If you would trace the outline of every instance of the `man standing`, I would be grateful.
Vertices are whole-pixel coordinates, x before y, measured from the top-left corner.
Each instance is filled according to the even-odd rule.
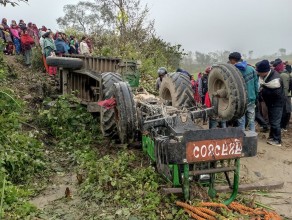
[[[245,131],[246,121],[250,131],[255,131],[255,110],[258,93],[258,78],[256,72],[254,68],[248,65],[246,61],[242,61],[241,56],[241,54],[237,52],[234,52],[229,55],[229,60],[231,64],[232,64],[241,72],[246,84],[248,100],[248,104],[246,112],[244,116],[238,120],[239,126],[240,127]]]
[[[167,74],[167,71],[165,67],[160,67],[157,72],[158,76],[158,77],[156,81],[156,90],[159,90],[160,86],[162,82],[163,77]]]
[[[276,146],[281,146],[281,120],[284,102],[284,98],[285,96],[283,88],[283,84],[280,78],[280,76],[275,70],[271,70],[270,65],[268,60],[263,60],[257,64],[257,69],[259,76],[260,88],[261,94],[267,106],[268,110],[268,114],[270,125],[270,132],[269,137],[267,143]]]
[[[283,87],[285,95],[284,99],[283,114],[282,112],[281,127],[282,131],[287,131],[287,127],[289,123],[291,114],[291,92],[289,87],[290,83],[290,75],[286,69],[285,70],[285,65],[283,61],[279,58],[275,60],[273,64],[274,68],[274,70],[278,72],[283,83]]]
[[[200,79],[199,81],[198,90],[199,94],[201,98],[201,102],[203,106],[205,103],[205,96],[208,90],[208,76],[211,71],[211,67],[207,67],[204,74],[203,75]]]

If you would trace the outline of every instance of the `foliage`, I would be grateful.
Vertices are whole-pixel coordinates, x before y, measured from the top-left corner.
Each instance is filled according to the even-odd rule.
[[[28,184],[35,175],[43,171],[45,167],[42,143],[37,140],[33,132],[25,132],[22,130],[21,121],[23,121],[21,108],[25,105],[11,96],[13,96],[13,91],[9,90],[2,90],[0,93],[0,158],[0,186],[2,186],[4,177],[8,180],[5,187],[4,206],[4,213],[0,213],[7,219],[22,219],[26,216],[35,211],[35,207],[29,204],[27,200],[31,194],[30,190],[22,188],[17,184]]]
[[[44,69],[43,59],[42,56],[41,47],[39,46],[32,48],[32,68],[37,71],[43,71]]]
[[[57,19],[57,23],[63,28],[65,29],[69,27],[70,27],[85,34],[89,32],[98,31],[101,27],[100,20],[100,14],[98,13],[99,9],[98,5],[95,4],[91,2],[85,1],[81,1],[76,4],[76,5],[73,4],[65,5],[64,8],[65,17],[60,17]]]
[[[6,78],[8,70],[7,65],[4,59],[4,56],[2,52],[4,47],[5,47],[5,43],[1,38],[0,40],[0,52],[1,50],[0,55],[0,80],[2,80]]]
[[[280,47],[279,52],[281,56],[285,56],[286,54],[286,49],[285,48],[281,48]]]
[[[28,0],[0,0],[0,5],[3,5],[4,7],[8,4],[9,4],[14,7],[15,5],[16,7],[19,3],[20,2],[26,2],[27,4]]]
[[[197,51],[194,53],[190,51],[182,57],[181,66],[187,70],[191,73],[195,73],[202,72],[206,69],[206,67],[211,65],[215,63],[226,63],[228,60],[228,55],[231,53],[228,51],[218,51],[206,53],[199,52]]]
[[[67,96],[61,96],[55,101],[48,100],[43,104],[53,103],[53,106],[48,110],[44,109],[40,110],[39,119],[39,124],[47,129],[50,135],[52,135],[60,140],[59,144],[62,148],[63,145],[67,147],[67,149],[70,148],[71,144],[76,147],[84,145],[90,144],[93,139],[95,134],[97,134],[97,127],[93,118],[91,114],[86,111],[83,106],[81,106],[76,98],[72,94]]]

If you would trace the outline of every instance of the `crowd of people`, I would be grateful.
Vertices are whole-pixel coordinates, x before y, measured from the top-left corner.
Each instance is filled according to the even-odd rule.
[[[262,132],[269,132],[267,143],[276,146],[281,146],[281,132],[286,132],[289,124],[291,113],[291,95],[292,87],[291,66],[288,62],[284,62],[279,58],[273,61],[263,60],[258,62],[254,67],[243,60],[241,54],[237,52],[234,52],[229,55],[229,63],[235,66],[241,73],[246,84],[248,103],[246,112],[241,118],[234,122],[218,121],[218,119],[209,118],[209,127],[210,129],[219,127],[224,128],[228,126],[235,126],[239,127],[243,130],[249,130],[255,132],[255,121],[259,124]],[[213,67],[207,67],[203,73],[199,73],[196,81],[187,71],[180,69],[176,71],[189,76],[192,84],[195,102],[207,107],[211,107],[211,103],[208,91],[208,77]],[[156,82],[156,89],[158,90],[164,77],[167,73],[166,68],[162,67],[158,69],[158,78]]]
[[[91,40],[85,36],[82,38],[80,43],[75,36],[68,36],[64,33],[60,32],[53,33],[51,29],[47,29],[44,25],[40,28],[31,22],[27,24],[21,19],[18,24],[14,19],[11,22],[9,26],[6,18],[3,18],[0,27],[0,38],[5,42],[4,53],[7,55],[18,55],[23,54],[25,63],[27,66],[31,66],[32,54],[32,48],[36,46],[40,46],[43,56],[43,60],[46,72],[52,75],[56,74],[56,68],[50,67],[46,64],[46,58],[50,56],[61,56],[64,54],[79,54],[90,55],[93,51]]]

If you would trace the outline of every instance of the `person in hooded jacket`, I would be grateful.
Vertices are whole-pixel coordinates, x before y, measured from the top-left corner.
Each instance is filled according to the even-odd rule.
[[[238,120],[239,127],[241,127],[243,131],[244,131],[246,127],[246,123],[249,128],[250,131],[255,131],[255,109],[258,96],[258,79],[256,71],[253,67],[247,64],[247,62],[242,60],[241,54],[237,52],[234,52],[229,55],[229,60],[231,64],[232,64],[241,72],[246,84],[248,100],[248,104],[246,112],[244,116]]]
[[[283,83],[281,79],[279,74],[275,70],[271,68],[268,60],[263,60],[258,63],[256,68],[259,76],[260,90],[261,95],[265,102],[268,110],[268,114],[270,126],[270,130],[269,137],[266,143],[276,146],[281,146],[281,122],[283,107],[284,105],[285,95],[283,87]]]
[[[287,128],[290,120],[291,114],[291,92],[289,87],[291,78],[289,72],[286,70],[284,62],[282,62],[282,60],[278,58],[273,63],[274,70],[278,72],[283,83],[283,87],[285,95],[284,99],[285,99],[284,103],[282,116],[281,123],[281,128],[283,132],[287,131]]]

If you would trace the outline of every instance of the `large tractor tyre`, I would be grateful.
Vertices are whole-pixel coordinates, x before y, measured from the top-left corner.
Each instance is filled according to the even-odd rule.
[[[212,71],[209,73],[208,82],[208,89],[211,101],[213,96],[217,97],[218,103],[216,104],[218,107],[218,116],[224,120],[228,121],[229,120],[234,120],[238,119],[242,117],[246,111],[247,106],[248,102],[245,82],[240,71],[237,68],[230,64],[217,64],[212,67]]]
[[[77,70],[82,68],[83,66],[83,61],[81,59],[77,58],[58,57],[48,57],[47,56],[46,61],[48,65],[48,66],[61,67],[63,68]]]
[[[115,133],[116,128],[115,115],[114,109],[109,109],[101,108],[100,117],[100,121],[102,134],[106,137],[108,137]],[[112,88],[114,84],[114,83],[121,82],[122,78],[120,74],[111,72],[106,72],[108,73],[102,73],[101,77],[102,79],[102,83],[101,81],[102,87],[102,100],[109,99],[113,96],[113,92]]]
[[[162,99],[170,101],[171,101],[173,107],[185,107],[189,108],[195,106],[194,94],[189,77],[181,73],[172,73],[165,75],[160,86],[159,93],[159,95]]]
[[[118,82],[113,85],[113,96],[116,100],[116,107],[114,108],[115,114],[115,120],[117,128],[117,132],[120,140],[122,144],[124,144],[130,142],[134,137],[134,135],[137,129],[137,114],[136,107],[132,92],[129,86],[126,82]]]

